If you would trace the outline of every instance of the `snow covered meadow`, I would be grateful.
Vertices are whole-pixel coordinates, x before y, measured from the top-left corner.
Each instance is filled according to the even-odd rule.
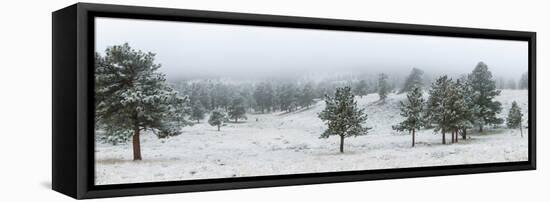
[[[522,161],[528,160],[528,46],[524,41],[343,31],[185,22],[167,22],[156,20],[129,20],[98,18],[95,22],[95,138],[95,184],[99,185],[309,173]]]
[[[183,134],[165,139],[159,139],[149,131],[141,134],[141,146],[143,161],[132,161],[132,142],[114,145],[100,141],[96,142],[95,151],[95,179],[97,185],[149,182],[273,175],[395,168],[466,164],[519,161],[525,161],[528,157],[528,131],[524,129],[525,138],[520,137],[519,129],[509,129],[502,125],[496,128],[487,126],[485,131],[468,130],[468,139],[459,138],[458,143],[441,145],[441,133],[436,133],[431,129],[423,129],[417,132],[415,148],[411,147],[411,137],[408,133],[392,131],[392,126],[405,119],[399,115],[399,101],[406,100],[406,94],[389,94],[385,103],[381,103],[377,93],[372,93],[362,97],[355,97],[360,108],[364,108],[369,117],[365,125],[373,128],[364,136],[345,138],[346,153],[339,153],[339,139],[336,135],[326,139],[319,139],[320,135],[327,127],[317,116],[325,107],[325,102],[317,99],[309,109],[303,108],[290,112],[279,111],[261,114],[247,113],[248,119],[225,123],[220,130],[208,124],[208,116],[202,119],[200,123],[181,128]],[[513,101],[517,102],[524,115],[528,114],[528,90],[503,90],[496,100],[502,103],[503,110],[498,116],[505,119]],[[527,126],[526,116],[522,126]]]

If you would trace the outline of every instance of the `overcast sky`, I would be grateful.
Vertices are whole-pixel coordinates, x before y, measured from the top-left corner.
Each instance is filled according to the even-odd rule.
[[[352,73],[372,73],[407,74],[412,67],[420,68],[429,73],[447,73],[452,75],[470,72],[479,61],[486,62],[495,77],[503,77],[507,79],[518,79],[521,74],[527,71],[528,63],[528,43],[517,41],[458,38],[357,32],[251,26],[143,20],[104,18],[96,18],[96,51],[102,54],[108,46],[119,45],[127,42],[135,49],[157,53],[156,59],[162,66],[160,70],[167,74],[169,79],[218,78],[248,79],[325,74]]]

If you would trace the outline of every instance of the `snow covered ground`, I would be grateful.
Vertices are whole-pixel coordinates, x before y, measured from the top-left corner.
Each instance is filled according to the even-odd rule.
[[[406,99],[404,94],[390,94],[386,103],[378,103],[378,95],[371,94],[362,98],[357,97],[360,107],[365,107],[368,115],[367,126],[372,127],[368,135],[345,139],[344,154],[339,153],[339,138],[335,136],[327,139],[319,139],[320,134],[326,127],[316,115],[324,108],[324,103],[320,101],[310,108],[290,113],[256,114],[247,114],[249,120],[236,123],[229,122],[219,131],[206,123],[206,119],[191,127],[182,128],[184,134],[168,139],[158,139],[152,134],[143,134],[141,142],[143,161],[132,161],[132,144],[113,145],[96,142],[96,185],[112,184],[236,177],[358,170],[430,166],[499,162],[524,161],[528,159],[528,146],[527,129],[523,130],[525,137],[521,139],[519,131],[503,128],[488,128],[481,134],[473,130],[469,132],[470,138],[466,140],[459,139],[460,143],[441,145],[441,134],[434,134],[432,130],[421,130],[416,137],[417,146],[412,148],[410,135],[394,131],[390,128],[402,120],[398,109],[399,101]],[[528,95],[526,90],[504,90],[497,99],[504,105],[501,117],[505,118],[513,100],[517,101],[523,112],[526,120]],[[446,135],[449,143],[450,135]]]

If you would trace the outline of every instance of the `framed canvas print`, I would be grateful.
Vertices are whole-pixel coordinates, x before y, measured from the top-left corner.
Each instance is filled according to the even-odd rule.
[[[536,114],[536,33],[526,32],[357,21],[159,8],[78,3],[53,13],[53,189],[75,198],[89,198],[261,187],[446,175],[527,170],[536,169]]]

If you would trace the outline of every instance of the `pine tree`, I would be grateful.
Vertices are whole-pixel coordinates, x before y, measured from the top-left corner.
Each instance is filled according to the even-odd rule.
[[[449,129],[451,133],[452,141],[450,142],[458,142],[458,135],[463,132],[467,129],[471,127],[471,111],[468,105],[469,104],[465,93],[467,89],[463,88],[466,86],[460,79],[457,79],[456,82],[451,82],[447,90],[446,97],[446,105],[449,112]]]
[[[522,74],[520,80],[518,84],[519,85],[519,89],[528,89],[528,74],[527,72]]]
[[[311,83],[307,83],[303,88],[301,94],[300,93],[299,98],[300,106],[303,107],[308,108],[314,103],[313,98],[314,100],[314,91],[313,86]]]
[[[507,123],[506,123],[508,128],[514,128],[512,129],[519,128],[520,130],[521,137],[523,137],[522,127],[523,115],[521,111],[521,109],[518,105],[516,101],[513,101],[512,105],[509,111],[507,118]]]
[[[187,97],[182,97],[165,83],[165,75],[159,72],[160,64],[154,64],[154,53],[133,50],[127,43],[122,45],[116,45],[106,49],[105,56],[101,59],[96,56],[95,79],[96,86],[95,91],[96,95],[96,116],[101,125],[105,127],[108,136],[119,136],[132,137],[133,155],[133,160],[141,160],[140,135],[142,131],[149,130],[161,138],[180,134],[180,128],[191,124],[185,117],[189,115],[189,101]]]
[[[206,83],[201,83],[199,95],[199,99],[203,107],[204,107],[207,109],[214,109],[212,108],[210,91],[208,88],[208,84]]]
[[[286,111],[289,112],[296,110],[296,109],[298,105],[298,91],[296,87],[293,83],[288,83],[280,86],[277,90],[277,94],[276,99],[279,105],[280,110]]]
[[[225,112],[219,109],[216,109],[212,111],[209,117],[208,123],[212,126],[217,126],[217,130],[220,131],[220,127],[224,124],[223,123],[227,121],[227,116]]]
[[[253,95],[254,98],[261,112],[264,114],[265,110],[270,111],[273,105],[274,98],[274,94],[273,89],[271,84],[266,82],[261,82],[263,83],[258,84],[255,89]]]
[[[422,88],[423,84],[423,76],[424,72],[420,69],[416,68],[412,68],[411,72],[405,81],[403,88],[399,91],[399,93],[403,93],[408,92],[414,88],[415,87],[417,87]]]
[[[205,109],[202,105],[200,101],[195,101],[192,106],[191,114],[190,118],[193,120],[197,120],[196,121],[198,124],[200,120],[204,118],[204,114],[206,111]]]
[[[405,103],[401,101],[400,103],[401,107],[400,109],[401,111],[400,115],[406,119],[392,128],[395,130],[400,131],[407,131],[412,137],[412,147],[416,146],[415,145],[415,135],[418,130],[424,125],[423,121],[422,116],[424,101],[422,97],[422,91],[420,87],[415,86],[407,92],[407,102]]]
[[[211,109],[224,108],[226,111],[231,103],[231,99],[235,93],[233,89],[235,89],[231,86],[227,84],[219,83],[217,83],[213,85],[210,95],[211,93],[211,105],[212,105]]]
[[[354,89],[354,93],[362,98],[364,96],[368,94],[368,85],[366,80],[360,80],[356,85]]]
[[[385,101],[385,100],[387,97],[387,95],[390,91],[391,90],[387,80],[388,80],[388,76],[387,75],[382,73],[383,74],[379,74],[378,83],[378,92],[380,99],[380,100]]]
[[[332,135],[338,135],[340,138],[340,152],[344,153],[344,139],[347,137],[366,135],[370,128],[364,127],[363,124],[367,119],[367,115],[364,111],[364,109],[359,109],[352,93],[350,87],[344,87],[342,88],[337,88],[334,97],[326,95],[325,98],[326,107],[323,111],[319,113],[319,118],[325,122],[328,126],[328,129],[321,134],[320,138],[327,138]]]
[[[480,109],[473,115],[476,119],[476,123],[479,127],[479,131],[482,132],[484,125],[491,124],[498,125],[496,124],[500,124],[504,121],[496,116],[502,110],[501,103],[493,100],[497,96],[500,94],[500,90],[496,89],[495,81],[492,78],[492,73],[488,70],[488,66],[482,62],[479,62],[473,71],[468,76],[468,83],[471,87],[473,91],[474,96],[473,103]]]
[[[462,121],[458,126],[458,134],[460,134],[464,140],[467,138],[467,130],[473,127],[475,122],[475,118],[474,115],[479,111],[479,107],[473,102],[475,98],[473,89],[471,87],[468,83],[467,77],[463,76],[461,79],[457,80],[456,84],[458,88],[459,93],[462,98],[460,105],[461,107],[459,111],[460,120]]]
[[[429,92],[429,97],[427,103],[426,117],[427,117],[429,124],[435,124],[436,126],[434,129],[435,132],[441,132],[442,136],[442,144],[446,144],[446,140],[445,135],[450,130],[451,124],[450,119],[451,111],[449,106],[448,95],[449,90],[452,80],[445,75],[440,77],[433,83],[431,88]]]
[[[233,99],[230,107],[229,108],[228,114],[229,118],[235,121],[236,124],[238,120],[239,119],[247,119],[246,114],[245,116],[246,110],[246,109],[243,98],[239,96]]]

